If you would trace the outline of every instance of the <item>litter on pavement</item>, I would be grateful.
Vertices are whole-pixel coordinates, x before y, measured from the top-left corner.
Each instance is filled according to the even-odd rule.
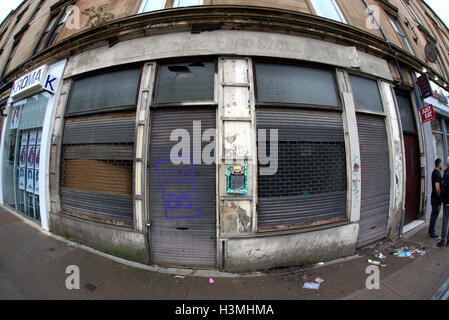
[[[214,279],[213,278],[209,278],[209,283],[212,284],[214,283]]]
[[[424,255],[425,253],[424,247],[419,249],[414,247],[410,248],[406,246],[401,247],[403,248],[397,249],[395,250],[394,255],[398,257],[405,257],[414,258],[414,255]]]
[[[318,283],[309,282],[305,282],[303,288],[308,289],[318,290],[320,286],[320,284]]]
[[[325,281],[324,280],[324,279],[317,277],[316,279],[315,277],[315,282],[319,284],[320,284]]]

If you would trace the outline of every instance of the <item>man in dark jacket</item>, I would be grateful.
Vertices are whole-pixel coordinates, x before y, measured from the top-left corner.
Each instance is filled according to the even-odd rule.
[[[439,237],[435,232],[435,228],[436,222],[438,218],[441,206],[442,199],[441,198],[441,185],[442,179],[440,171],[442,170],[443,165],[442,160],[439,158],[435,160],[435,169],[433,170],[431,179],[432,183],[431,201],[432,209],[431,216],[428,233],[431,238],[436,239]]]
[[[448,231],[449,223],[449,166],[448,166],[443,175],[441,192],[443,203],[443,217],[442,232],[441,239],[437,244],[438,247],[449,246],[449,229]],[[448,156],[448,160],[449,162],[449,158]]]

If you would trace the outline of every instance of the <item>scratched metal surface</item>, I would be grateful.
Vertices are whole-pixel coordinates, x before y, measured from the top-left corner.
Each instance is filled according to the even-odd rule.
[[[201,121],[201,132],[210,128],[215,128],[216,124],[215,108],[203,107],[185,107],[181,108],[168,107],[151,110],[151,124],[149,162],[149,213],[151,224],[150,235],[150,246],[152,261],[159,264],[212,267],[216,265],[216,164],[206,165],[201,160],[201,164],[184,164],[174,165],[170,160],[170,149],[179,142],[170,141],[170,133],[175,129],[184,129],[189,132],[190,140],[190,153],[194,152],[193,135],[193,121]],[[209,143],[205,141],[195,146],[195,151],[200,151]]]
[[[361,247],[386,237],[390,195],[390,171],[388,145],[385,123],[384,117],[358,113],[357,120],[360,146],[361,168],[361,201],[360,224],[357,247]]]

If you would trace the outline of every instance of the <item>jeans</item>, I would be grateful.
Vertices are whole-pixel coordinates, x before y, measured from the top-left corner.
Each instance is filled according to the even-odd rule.
[[[434,235],[435,233],[435,228],[436,222],[438,218],[440,210],[441,205],[432,204],[432,209],[428,232],[430,235]]]
[[[441,238],[441,242],[447,244],[449,243],[449,229],[448,231],[449,223],[449,206],[444,206],[443,215],[442,233]]]

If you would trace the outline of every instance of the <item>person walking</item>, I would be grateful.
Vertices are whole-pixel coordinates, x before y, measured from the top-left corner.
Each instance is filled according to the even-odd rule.
[[[441,187],[442,179],[440,171],[442,170],[443,165],[442,160],[439,158],[435,160],[435,168],[432,173],[431,179],[432,183],[431,202],[432,209],[431,216],[428,233],[431,238],[436,239],[439,237],[435,232],[435,228],[436,222],[438,218],[441,206],[442,201],[441,196]]]
[[[443,203],[443,218],[442,229],[441,240],[437,244],[438,247],[442,247],[444,246],[449,247],[449,229],[448,231],[449,225],[449,164],[443,175],[441,191]],[[449,156],[448,159],[449,162]]]

